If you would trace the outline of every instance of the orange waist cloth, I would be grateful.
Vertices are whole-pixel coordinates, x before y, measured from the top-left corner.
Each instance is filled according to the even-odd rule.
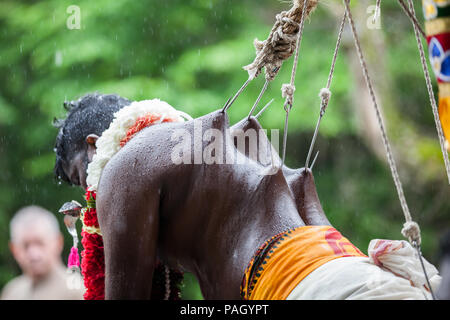
[[[241,298],[248,300],[285,300],[291,292],[307,275],[320,266],[331,260],[342,257],[367,257],[335,229],[329,226],[302,226],[279,234],[266,241],[256,252],[245,272],[241,287]]]

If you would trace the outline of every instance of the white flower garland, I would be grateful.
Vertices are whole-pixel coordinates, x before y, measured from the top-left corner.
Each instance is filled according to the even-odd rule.
[[[101,136],[96,142],[96,152],[91,163],[89,163],[87,170],[87,178],[86,180],[89,190],[96,192],[101,174],[108,161],[120,150],[120,141],[125,137],[128,130],[134,125],[138,118],[150,113],[162,115],[157,123],[161,123],[166,118],[176,119],[176,122],[183,122],[187,120],[192,120],[192,117],[183,112],[177,110],[165,102],[158,99],[135,101],[129,105],[121,109],[114,114],[114,119],[107,130],[104,131]]]

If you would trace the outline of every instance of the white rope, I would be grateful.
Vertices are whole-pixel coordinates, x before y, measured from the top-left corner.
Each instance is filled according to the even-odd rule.
[[[419,225],[416,222],[412,221],[411,215],[404,195],[403,190],[392,153],[382,117],[376,99],[370,77],[368,73],[367,66],[362,52],[360,43],[349,6],[349,0],[343,0],[353,35],[355,44],[362,69],[364,76],[375,110],[382,136],[383,143],[385,147],[388,161],[399,198],[406,222],[405,222],[401,231],[404,236],[407,237],[417,251],[419,260],[421,264],[423,272],[433,299],[435,299],[424,264],[422,259],[422,255],[420,250],[421,238]]]
[[[417,42],[420,58],[428,92],[430,102],[432,110],[434,116],[435,124],[439,139],[441,150],[443,157],[447,175],[449,183],[450,185],[450,163],[448,153],[445,146],[445,139],[443,131],[440,120],[439,113],[431,82],[430,74],[428,68],[422,41],[420,37],[419,30],[417,24],[414,22],[416,17],[414,7],[412,0],[408,0],[409,10],[411,14],[410,18],[414,28],[415,37]],[[403,0],[399,0],[399,3],[403,4]]]
[[[298,64],[299,54],[304,27],[304,23],[306,14],[305,14],[308,3],[308,0],[304,0],[303,5],[302,14],[299,26],[299,30],[297,36],[296,43],[295,56],[294,60],[291,74],[290,83],[282,85],[282,97],[285,97],[284,109],[286,113],[283,137],[283,148],[282,161],[280,165],[283,166],[285,160],[287,140],[288,126],[288,122],[289,114],[292,108],[293,104],[293,95],[295,91],[295,77]]]
[[[299,4],[301,0],[295,0],[292,8],[288,11],[284,11],[276,15],[276,21],[267,39],[263,41],[255,39],[254,44],[256,51],[256,57],[252,63],[243,68],[248,72],[250,80],[256,78],[260,73],[263,67],[265,68],[265,74],[266,80],[270,81],[274,79],[282,65],[283,61],[289,58],[294,52],[297,46],[298,42],[299,24],[297,23],[298,19],[302,20],[317,6],[318,0],[311,0],[308,6],[304,5],[301,9]]]
[[[381,112],[376,99],[371,79],[368,73],[367,65],[363,55],[360,43],[356,30],[353,18],[349,6],[349,0],[343,0],[344,2],[355,44],[365,81],[369,91],[380,129],[382,138],[386,153],[388,162],[400,202],[401,206],[406,222],[403,229],[404,233],[402,232],[405,237],[408,237],[411,242],[414,241],[419,244],[421,243],[420,234],[420,230],[417,229],[418,225],[416,223],[412,223],[411,215],[404,194],[402,185],[399,176],[386,131],[383,119],[381,115]]]
[[[306,170],[309,166],[310,158],[312,154],[322,118],[329,103],[330,98],[331,94],[330,88],[334,73],[336,61],[340,46],[343,32],[347,15],[345,10],[340,26],[331,65],[328,78],[326,87],[321,89],[319,93],[319,96],[321,100],[321,104],[320,108],[319,117],[317,121],[316,126],[310,146],[306,160],[305,165]],[[312,170],[313,165],[312,163],[311,170]]]
[[[381,10],[381,0],[377,0],[376,2],[375,11],[373,18],[373,22],[374,22],[379,18]]]
[[[300,0],[294,0],[292,8],[288,11],[284,11],[276,15],[276,21],[270,32],[268,37],[265,41],[254,40],[254,46],[256,50],[256,57],[252,63],[243,67],[248,73],[248,79],[234,96],[231,100],[227,101],[222,110],[223,113],[230,107],[251,81],[261,73],[263,67],[265,71],[266,82],[250,112],[248,118],[252,115],[262,96],[266,90],[269,82],[275,78],[281,68],[283,61],[289,58],[293,53],[296,46],[297,37],[296,36],[299,32],[299,27],[298,20],[302,19],[313,11],[317,5],[319,0],[309,0],[309,6],[300,8]]]

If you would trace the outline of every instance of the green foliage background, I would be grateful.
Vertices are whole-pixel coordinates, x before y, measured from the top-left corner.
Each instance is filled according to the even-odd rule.
[[[253,38],[266,39],[277,13],[288,8],[290,4],[274,0],[166,0],[114,0],[45,0],[1,0],[0,5],[0,288],[20,271],[8,251],[9,220],[20,207],[32,204],[40,205],[56,213],[62,203],[74,199],[82,202],[82,190],[58,184],[52,174],[54,162],[53,146],[57,131],[51,124],[55,117],[64,117],[63,101],[75,99],[89,92],[116,93],[132,100],[159,98],[195,117],[219,109],[248,77],[241,67],[251,62],[254,56]],[[351,96],[357,80],[349,68],[348,48],[344,48],[338,60],[332,89],[333,95],[322,125],[317,146],[321,153],[315,167],[315,178],[321,202],[332,224],[364,251],[372,238],[401,239],[402,214],[386,162],[375,157],[370,146],[359,133]],[[423,252],[428,260],[437,263],[437,240],[449,223],[448,186],[412,32],[411,25],[395,2],[385,2],[383,6],[382,34],[387,47],[383,55],[391,83],[390,94],[382,99],[387,108],[386,116],[394,139],[394,147],[405,145],[400,131],[420,138],[415,154],[396,152],[400,164],[404,158],[420,159],[411,165],[400,169],[413,216],[421,224],[423,236]],[[341,1],[329,0],[322,3],[306,25],[302,46],[301,58],[296,80],[295,105],[290,117],[287,164],[294,167],[303,166],[319,107],[318,91],[325,85],[337,33],[337,21],[330,12],[329,3]],[[260,119],[265,128],[282,128],[284,120],[280,90],[282,83],[288,82],[292,60],[288,60],[261,103],[273,97],[275,101]],[[261,78],[254,81],[230,109],[230,123],[235,123],[247,114],[263,83]],[[65,23],[70,15],[66,10],[72,4],[81,8],[81,30],[69,30]],[[183,298],[200,299],[201,294],[194,278],[187,274]],[[372,5],[376,1],[352,1],[354,7]],[[70,240],[67,236],[64,260],[68,255]],[[366,15],[359,27],[365,27]],[[420,13],[420,2],[416,9]]]

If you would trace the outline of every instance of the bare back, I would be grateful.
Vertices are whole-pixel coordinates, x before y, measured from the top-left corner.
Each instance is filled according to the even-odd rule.
[[[198,278],[204,297],[208,299],[238,299],[240,283],[246,266],[257,247],[272,235],[293,227],[304,225],[282,170],[273,175],[264,175],[266,168],[257,162],[246,159],[243,164],[209,164],[203,163],[193,164],[195,155],[193,151],[190,164],[177,164],[173,162],[173,151],[181,141],[171,138],[181,129],[192,136],[191,150],[198,151],[199,144],[194,143],[195,121],[202,121],[201,138],[208,129],[217,129],[229,143],[224,143],[224,150],[215,151],[215,157],[222,151],[224,157],[232,153],[237,157],[246,157],[237,151],[227,131],[228,121],[227,114],[217,111],[192,121],[152,126],[142,131],[114,156],[104,169],[97,193],[97,210],[105,244],[106,278],[106,298],[146,298],[150,297],[152,273],[157,256],[170,266],[194,273]],[[200,145],[203,151],[213,142],[213,138],[202,140]]]

